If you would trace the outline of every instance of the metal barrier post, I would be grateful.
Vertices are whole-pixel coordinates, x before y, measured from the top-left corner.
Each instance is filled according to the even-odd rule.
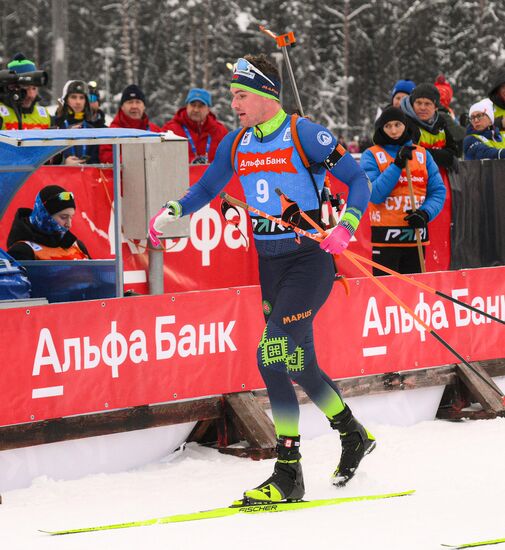
[[[113,176],[114,198],[114,230],[115,252],[116,291],[116,297],[122,297],[124,293],[122,245],[121,201],[121,169],[120,148],[120,144],[113,144]]]
[[[149,269],[148,273],[149,281],[149,294],[152,295],[164,294],[164,248],[155,249],[149,241],[148,255],[149,261]]]

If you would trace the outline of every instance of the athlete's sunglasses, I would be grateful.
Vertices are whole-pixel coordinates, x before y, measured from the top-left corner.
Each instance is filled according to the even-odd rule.
[[[243,58],[239,58],[237,62],[234,64],[233,69],[234,74],[239,74],[248,78],[254,79],[256,73],[268,81],[271,85],[275,87],[275,83],[262,72],[251,63]]]

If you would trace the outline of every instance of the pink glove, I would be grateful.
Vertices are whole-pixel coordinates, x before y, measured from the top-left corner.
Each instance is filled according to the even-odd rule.
[[[348,246],[350,240],[352,235],[348,229],[341,225],[337,225],[327,237],[320,243],[320,247],[328,253],[340,255]]]
[[[181,216],[182,209],[179,203],[175,201],[169,201],[160,209],[156,215],[152,217],[149,223],[149,231],[148,235],[154,247],[159,247],[161,243],[158,236],[163,234],[165,226],[169,223],[173,222]]]

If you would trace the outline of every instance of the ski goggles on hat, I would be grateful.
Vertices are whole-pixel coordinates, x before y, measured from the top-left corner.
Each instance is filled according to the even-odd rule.
[[[233,74],[231,87],[245,90],[272,99],[279,100],[281,84],[275,79],[268,77],[251,63],[247,60],[240,57],[233,67]]]
[[[273,86],[275,86],[274,82],[270,79],[262,72],[251,63],[243,58],[239,58],[237,62],[234,64],[233,69],[234,74],[238,73],[239,74],[248,77],[246,78],[254,79],[255,75],[259,75],[269,82]]]
[[[55,201],[53,200],[68,201],[74,200],[74,195],[72,192],[68,191],[63,191],[51,196],[44,201],[43,200],[42,204],[46,205],[50,202]]]
[[[65,201],[73,200],[74,196],[72,192],[68,191],[63,191],[54,196],[50,197],[51,198],[47,200],[52,200],[56,198],[60,200]]]

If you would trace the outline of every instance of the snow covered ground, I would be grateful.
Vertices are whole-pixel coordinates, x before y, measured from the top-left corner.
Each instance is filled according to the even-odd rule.
[[[342,490],[329,485],[328,478],[336,464],[339,447],[337,436],[329,430],[316,437],[304,437],[302,451],[308,499],[369,494],[415,489],[415,496],[372,502],[360,502],[278,514],[243,515],[193,522],[55,537],[39,533],[36,529],[56,529],[134,520],[225,506],[241,495],[242,490],[263,481],[271,472],[274,462],[270,460],[257,462],[223,455],[214,450],[194,444],[145,466],[120,473],[98,474],[71,481],[55,481],[46,477],[37,477],[29,488],[4,492],[0,513],[0,549],[5,550],[35,550],[188,549],[269,548],[363,550],[440,550],[442,542],[456,543],[505,537],[505,419],[466,422],[426,421],[409,426],[368,425],[378,440],[377,450],[364,460],[356,477]]]

